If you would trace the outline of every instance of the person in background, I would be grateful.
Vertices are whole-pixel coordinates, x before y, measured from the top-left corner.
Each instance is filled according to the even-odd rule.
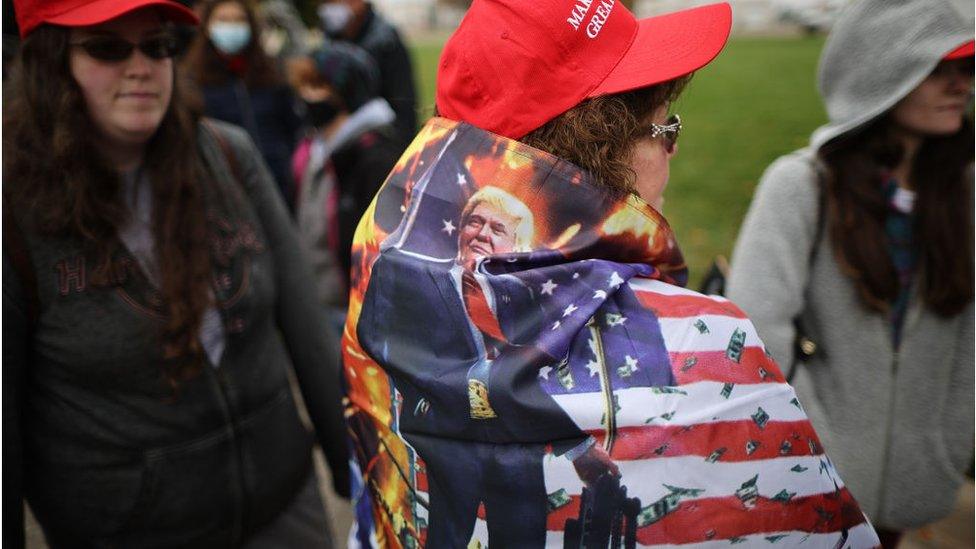
[[[393,125],[395,114],[385,99],[378,97],[379,75],[373,60],[366,52],[351,44],[331,43],[309,55],[293,59],[287,64],[288,79],[296,94],[305,104],[309,134],[299,143],[293,158],[293,172],[297,187],[295,210],[300,234],[316,274],[320,301],[331,308],[334,322],[340,325],[344,322],[351,264],[351,247],[357,223],[386,177],[402,150]]]
[[[353,246],[363,257],[355,263],[342,353],[348,393],[346,416],[354,442],[355,546],[516,547],[754,546],[875,547],[878,537],[832,466],[802,408],[746,316],[731,302],[686,290],[687,270],[674,234],[660,211],[682,122],[670,109],[694,71],[708,64],[723,49],[732,26],[732,8],[724,2],[637,20],[623,3],[550,0],[475,0],[442,52],[437,73],[437,117],[429,120],[393,170],[358,226]]]
[[[809,146],[776,160],[763,175],[737,241],[727,294],[751,314],[773,357],[782,364],[794,364],[796,390],[839,470],[877,528],[885,547],[896,547],[902,532],[939,520],[950,512],[973,455],[974,376],[973,127],[970,115],[973,86],[973,25],[944,0],[859,0],[842,14],[828,39],[820,60],[819,87],[830,121],[812,134]],[[803,362],[793,345],[798,331],[795,318],[817,350]]]
[[[291,57],[305,53],[307,49],[308,32],[293,2],[286,0],[265,0],[259,4],[259,14],[263,25],[262,38],[262,45],[265,52],[282,62]]]
[[[411,141],[417,130],[417,102],[411,58],[396,29],[373,8],[372,4],[364,0],[326,0],[319,5],[318,12],[324,31],[328,37],[357,45],[367,51],[375,60],[379,69],[380,81],[379,95],[388,102],[396,114],[395,126],[403,148]]]
[[[243,127],[257,144],[262,156],[269,168],[286,203],[292,203],[294,195],[294,186],[288,167],[301,127],[296,101],[285,81],[279,65],[263,51],[259,38],[260,30],[253,7],[245,0],[207,0],[197,7],[200,14],[201,28],[183,61],[188,74],[199,86],[203,93],[205,115]]]
[[[333,547],[312,458],[313,437],[299,417],[287,371],[292,367],[339,494],[349,494],[347,441],[341,414],[338,351],[324,314],[306,295],[314,283],[285,207],[251,139],[241,128],[201,118],[189,108],[173,62],[180,48],[172,23],[196,24],[192,11],[168,0],[16,0],[16,12],[23,41],[5,95],[3,123],[3,547],[24,546],[23,499],[27,499],[51,547]]]

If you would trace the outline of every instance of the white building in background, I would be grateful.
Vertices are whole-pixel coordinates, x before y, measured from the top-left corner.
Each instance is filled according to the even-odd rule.
[[[734,17],[733,32],[756,33],[775,33],[805,31],[825,31],[829,29],[835,17],[851,0],[727,0],[732,5]],[[431,0],[371,0],[374,5],[391,21],[406,32],[414,35],[433,30],[450,30],[456,27],[465,12],[455,5]],[[639,18],[711,3],[720,0],[634,0],[634,12]],[[973,18],[973,0],[950,0],[967,17]]]
[[[444,3],[437,0],[369,0],[387,19],[400,29],[410,34],[416,35],[431,30],[453,30],[457,26],[464,14],[465,10],[453,4]]]
[[[728,0],[733,6],[735,31],[754,32],[783,32],[808,26],[812,29],[828,28],[836,11],[850,0]],[[401,29],[411,34],[421,33],[432,30],[449,30],[455,28],[465,12],[455,5],[434,0],[371,0],[379,11]],[[718,0],[635,0],[634,11],[639,18],[684,9],[698,5],[712,3]]]
[[[837,14],[850,0],[728,0],[733,9],[733,32],[762,33],[776,33],[802,30],[815,32],[828,30]],[[711,3],[710,0],[635,0],[635,13],[639,18]]]

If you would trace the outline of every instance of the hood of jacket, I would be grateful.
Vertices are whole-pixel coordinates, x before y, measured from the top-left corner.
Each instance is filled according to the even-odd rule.
[[[813,132],[810,145],[815,151],[834,138],[859,129],[889,110],[919,85],[932,71],[944,56],[959,46],[973,39],[973,18],[965,16],[947,0],[859,0],[852,3],[842,12],[828,38],[820,58],[818,73],[818,87],[830,121]]]
[[[517,141],[494,135],[470,125],[436,117],[429,122],[404,154],[387,181],[387,191],[400,187],[406,195],[391,216],[376,211],[376,229],[389,231],[379,245],[383,250],[392,247],[435,260],[445,261],[457,259],[463,211],[471,197],[486,187],[502,190],[513,199],[508,205],[531,213],[520,227],[514,250],[486,258],[480,265],[485,272],[526,270],[538,264],[592,260],[603,260],[632,265],[641,276],[683,286],[687,279],[687,269],[673,233],[665,218],[638,196],[613,192],[597,185],[590,174],[573,164]],[[381,195],[378,207],[388,207]]]

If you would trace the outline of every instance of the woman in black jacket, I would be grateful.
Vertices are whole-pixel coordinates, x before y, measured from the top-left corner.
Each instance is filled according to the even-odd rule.
[[[311,462],[312,437],[300,421],[286,372],[293,365],[310,415],[341,494],[348,492],[346,442],[341,422],[337,353],[322,314],[304,295],[312,280],[284,206],[255,147],[245,133],[224,123],[201,122],[184,104],[172,60],[179,50],[170,22],[195,23],[192,12],[166,0],[23,2],[16,4],[23,39],[4,111],[3,368],[4,538],[14,546],[23,544],[22,497],[27,499],[51,546],[156,546],[332,546]]]
[[[201,28],[190,48],[184,61],[189,75],[202,89],[206,115],[243,127],[256,143],[286,202],[293,201],[294,183],[289,176],[288,163],[300,130],[300,118],[296,111],[296,102],[284,80],[275,60],[265,53],[259,41],[260,30],[254,10],[245,2],[238,0],[212,0],[203,2],[199,12],[201,16]]]

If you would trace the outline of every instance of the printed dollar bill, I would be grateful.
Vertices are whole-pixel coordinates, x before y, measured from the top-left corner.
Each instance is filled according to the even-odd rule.
[[[673,512],[678,508],[680,501],[680,496],[672,493],[667,495],[647,506],[642,508],[637,517],[636,523],[638,528],[644,527],[659,521],[665,516]]]
[[[727,448],[725,447],[720,447],[711,452],[711,453],[706,459],[707,462],[714,463],[718,461],[725,452],[726,454]]]
[[[726,352],[726,357],[736,363],[740,363],[746,339],[746,332],[738,328],[736,328],[731,337]]]
[[[670,387],[651,387],[650,389],[652,394],[674,394],[687,395],[687,392],[676,388]]]
[[[735,495],[743,504],[747,508],[751,508],[755,506],[759,495],[757,484],[758,474],[742,484],[739,489],[736,490]]]
[[[566,506],[571,502],[571,498],[568,494],[565,488],[562,488],[548,495],[548,505],[550,511]]]
[[[557,377],[561,385],[567,390],[571,390],[576,386],[568,362],[562,362],[557,367]]]
[[[760,429],[763,429],[770,418],[770,416],[764,411],[762,407],[758,407],[758,411],[750,416]]]
[[[754,440],[750,440],[745,443],[745,448],[747,455],[752,455],[761,445],[760,441]]]
[[[792,445],[789,440],[783,440],[779,449],[780,455],[789,455],[792,451]]]
[[[697,319],[694,324],[694,327],[702,334],[710,333],[709,329],[706,323],[701,319]]]
[[[785,503],[789,502],[796,494],[793,492],[788,492],[785,488],[772,497],[773,500],[778,501]]]
[[[699,496],[706,491],[704,489],[690,488],[686,488],[678,487],[667,484],[662,485],[669,490],[671,494],[682,496],[690,497],[694,498]]]

